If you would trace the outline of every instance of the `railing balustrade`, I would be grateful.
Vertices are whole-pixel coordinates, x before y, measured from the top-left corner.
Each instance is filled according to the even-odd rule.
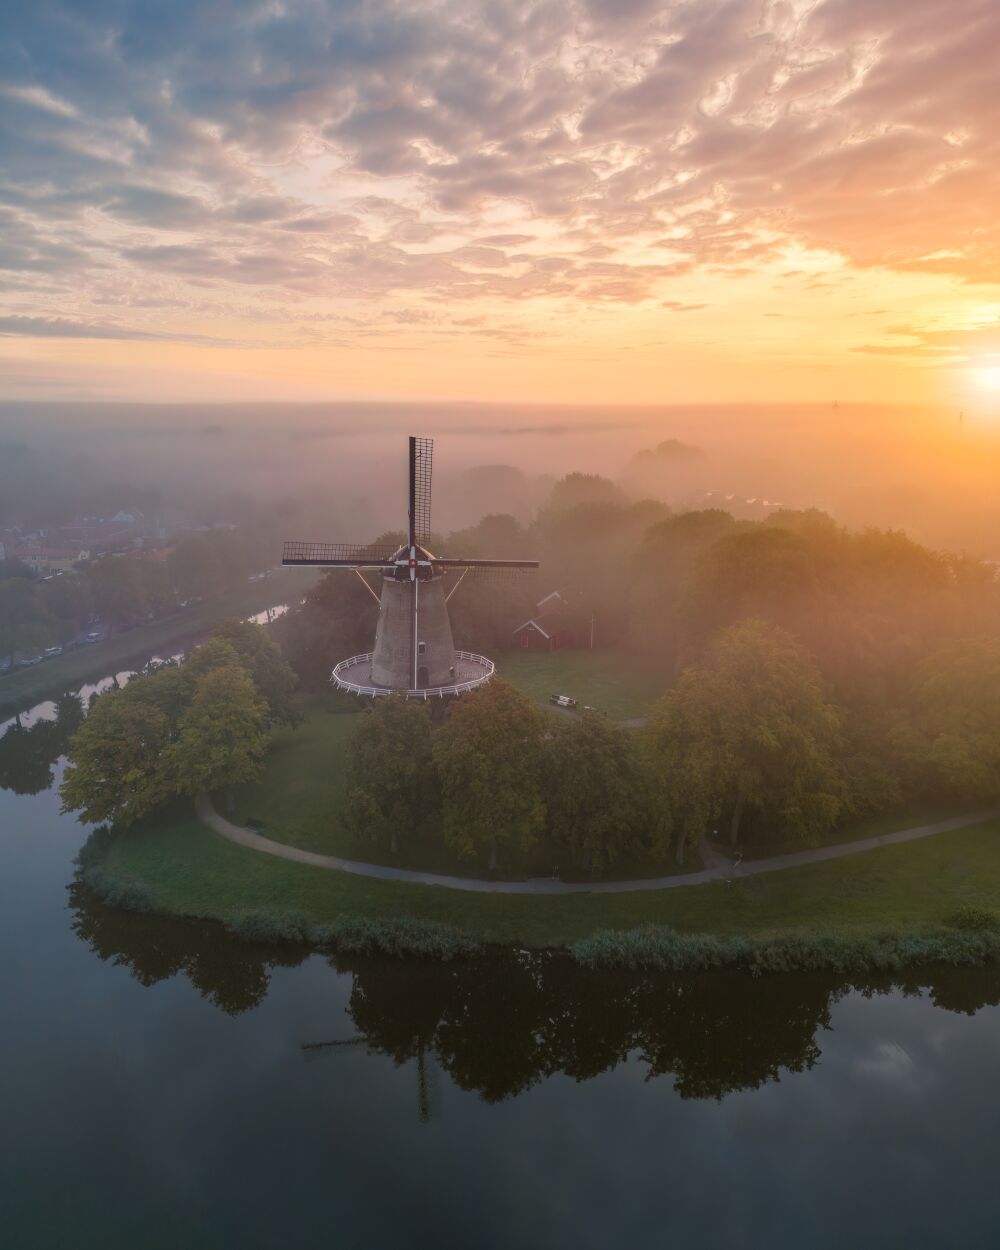
[[[351,681],[344,675],[351,669],[364,664],[370,665],[373,653],[353,656],[338,663],[333,670],[330,679],[338,688],[355,695],[376,698],[399,693],[414,699],[444,698],[471,690],[488,682],[495,673],[495,663],[487,657],[475,653],[455,650],[456,660],[464,660],[476,664],[482,668],[483,672],[472,678],[447,685],[420,689],[399,690]]]

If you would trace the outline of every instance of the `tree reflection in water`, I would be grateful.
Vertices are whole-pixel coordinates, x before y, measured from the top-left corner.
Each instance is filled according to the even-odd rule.
[[[57,760],[68,751],[69,741],[83,720],[83,708],[79,697],[74,694],[64,694],[54,701],[55,717],[40,719],[29,727],[22,726],[19,716],[0,737],[0,788],[24,796],[33,796],[49,789],[53,782],[53,770]]]
[[[830,1027],[831,1007],[852,989],[868,995],[924,992],[940,1008],[969,1014],[1000,1001],[1000,977],[994,969],[924,969],[902,978],[786,974],[758,979],[734,971],[682,976],[587,971],[559,954],[496,950],[479,960],[444,964],[365,957],[331,956],[332,968],[353,978],[348,1009],[356,1035],[342,1039],[302,1038],[306,1054],[347,1044],[388,1056],[398,1065],[415,1060],[420,1073],[429,1055],[456,1085],[494,1103],[515,1096],[554,1074],[585,1082],[633,1057],[646,1069],[647,1079],[669,1077],[682,1098],[719,1098],[810,1068],[820,1057],[819,1031]],[[144,986],[182,973],[212,1003],[232,1016],[253,1009],[265,999],[273,968],[298,966],[310,953],[305,947],[252,945],[231,937],[217,925],[120,912],[104,905],[78,884],[70,891],[75,931],[102,959],[124,964]],[[421,1119],[428,1115],[426,1087],[417,1089]]]

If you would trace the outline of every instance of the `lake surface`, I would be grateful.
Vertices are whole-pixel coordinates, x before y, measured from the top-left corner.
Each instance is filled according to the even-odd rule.
[[[826,976],[751,977],[729,973],[681,978],[588,973],[557,957],[508,952],[471,964],[440,965],[372,959],[330,959],[296,948],[241,945],[213,926],[116,913],[73,886],[73,858],[87,831],[58,810],[59,756],[80,712],[65,698],[42,706],[0,738],[0,1245],[14,1250],[305,1248],[485,1247],[662,1248],[988,1247],[1000,1239],[1000,1189],[995,1182],[1000,1092],[1000,976],[996,970],[921,972],[905,985],[848,983]]]

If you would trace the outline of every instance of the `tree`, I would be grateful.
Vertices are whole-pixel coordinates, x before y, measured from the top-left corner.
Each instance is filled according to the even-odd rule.
[[[272,629],[284,655],[305,686],[325,686],[336,663],[352,655],[369,651],[374,637],[379,607],[372,595],[350,571],[340,570],[325,574],[307,594],[302,604],[278,619]]]
[[[112,626],[135,624],[149,612],[149,600],[142,574],[136,561],[122,557],[109,556],[90,565],[87,574],[94,605],[100,616]]]
[[[93,609],[93,603],[87,578],[74,574],[64,574],[39,583],[38,589],[39,600],[54,621],[53,636],[63,645],[75,638],[90,620]]]
[[[231,647],[239,662],[246,670],[267,705],[269,725],[280,723],[297,724],[300,716],[292,701],[292,696],[297,684],[297,677],[263,626],[233,619],[219,623],[212,631],[209,639],[220,639]]]
[[[0,656],[8,657],[13,664],[17,652],[36,649],[44,643],[54,629],[54,622],[39,599],[35,583],[23,578],[10,578],[0,582]]]
[[[666,694],[655,707],[643,732],[643,744],[651,797],[652,818],[650,828],[653,850],[664,856],[673,845],[676,862],[683,866],[687,849],[694,849],[718,819],[724,787],[723,760],[710,701],[703,698],[696,682],[682,678],[678,686]]]
[[[246,546],[238,532],[227,528],[218,528],[189,536],[177,544],[168,557],[168,572],[179,597],[184,600],[209,599],[217,597],[245,581],[250,564]]]
[[[165,754],[171,740],[170,718],[151,696],[149,686],[158,679],[149,677],[99,696],[70,744],[69,760],[60,789],[64,812],[77,811],[85,822],[97,823],[108,821],[127,827],[166,800],[173,791]]]
[[[610,480],[599,475],[573,472],[558,480],[553,487],[548,505],[549,509],[556,511],[565,511],[581,505],[606,504],[620,504],[625,501],[621,489]]]
[[[732,531],[737,524],[729,513],[717,508],[683,513],[660,521],[647,529],[631,561],[633,575],[629,587],[630,610],[629,631],[631,644],[645,653],[661,656],[679,668],[686,640],[683,629],[688,592],[688,583],[700,554],[723,535]]]
[[[233,786],[255,780],[260,775],[266,744],[267,705],[257,692],[249,675],[239,664],[228,664],[204,673],[198,681],[191,704],[180,719],[177,740],[169,750],[169,766],[179,792],[197,795],[204,791],[228,789],[231,807]]]
[[[544,825],[545,811],[542,789],[542,775],[544,723],[540,713],[525,696],[497,677],[488,684],[457,699],[444,726],[435,734],[434,755],[442,790],[445,840],[460,857],[470,858],[489,847],[489,870],[496,868],[498,844],[517,843],[526,850],[534,844]]]
[[[148,605],[148,610],[155,617],[164,616],[177,609],[177,603],[166,565],[160,561],[147,559],[134,561],[138,568],[139,582]]]
[[[346,821],[352,830],[375,841],[388,840],[391,853],[397,853],[399,833],[416,830],[424,816],[436,814],[440,807],[432,751],[431,723],[427,705],[392,696],[379,699],[361,716],[349,746]]]
[[[578,720],[557,724],[547,748],[546,795],[549,828],[554,840],[569,849],[574,863],[597,872],[613,863],[625,851],[640,845],[648,825],[644,778],[632,736],[628,731],[617,728],[596,712],[586,710]]]
[[[788,839],[814,840],[834,825],[844,806],[845,786],[838,759],[841,748],[838,712],[824,697],[818,672],[806,653],[787,633],[760,620],[749,620],[723,630],[701,667],[687,669],[652,717],[650,739],[654,756],[669,777],[677,781],[677,758],[684,759],[693,779],[677,801],[683,835],[685,815],[689,821],[688,834],[699,834],[717,810],[729,813],[731,843],[738,843],[746,814],[752,813],[769,831]]]
[[[911,701],[913,712],[913,733],[908,740],[914,772],[922,772],[923,789],[954,794],[966,799],[994,800],[1000,793],[1000,640],[994,637],[961,640],[928,659],[917,669]]]

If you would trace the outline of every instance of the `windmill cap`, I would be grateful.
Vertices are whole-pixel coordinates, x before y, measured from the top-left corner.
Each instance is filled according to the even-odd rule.
[[[383,576],[390,580],[409,580],[411,559],[410,548],[405,545],[399,548],[390,559],[391,567],[383,568]],[[420,562],[434,560],[434,554],[418,544],[414,549],[414,558],[417,563],[417,577],[424,579],[442,575],[442,571]]]

